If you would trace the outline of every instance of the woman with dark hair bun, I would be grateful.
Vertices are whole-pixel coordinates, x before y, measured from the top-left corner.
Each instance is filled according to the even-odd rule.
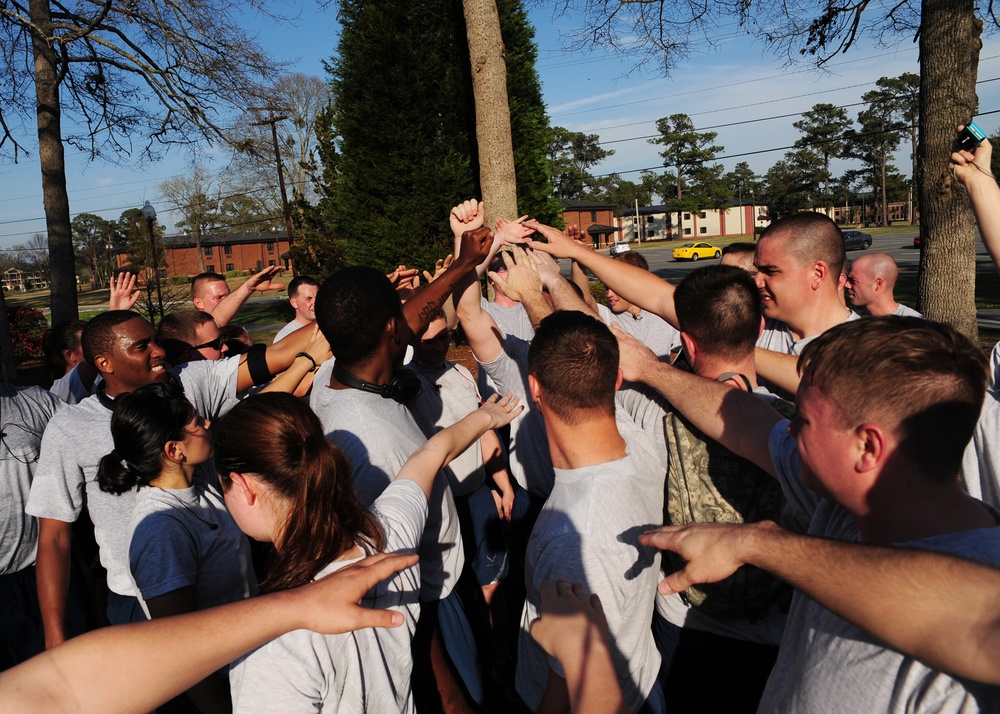
[[[257,593],[248,542],[227,511],[213,471],[208,467],[214,452],[208,421],[202,418],[185,397],[181,386],[174,382],[153,383],[116,398],[111,425],[115,449],[101,460],[97,479],[102,490],[119,495],[138,487],[129,530],[129,572],[142,609],[151,619],[195,611],[240,600]],[[226,677],[213,674],[186,692],[202,712],[230,711]]]
[[[416,551],[425,524],[432,485],[441,468],[477,441],[485,431],[507,425],[522,409],[516,397],[493,398],[476,411],[436,434],[413,454],[368,511],[355,495],[350,467],[340,451],[326,439],[317,416],[298,399],[284,393],[268,393],[247,398],[221,419],[216,430],[216,460],[229,512],[248,536],[274,544],[275,554],[261,589],[267,591],[286,590],[329,574],[375,552]],[[365,606],[402,612],[405,626],[388,630],[367,629],[344,635],[320,635],[302,630],[286,634],[233,664],[230,675],[234,712],[327,711],[413,712],[410,684],[412,662],[410,642],[419,613],[420,567],[416,565],[379,584],[363,601]]]

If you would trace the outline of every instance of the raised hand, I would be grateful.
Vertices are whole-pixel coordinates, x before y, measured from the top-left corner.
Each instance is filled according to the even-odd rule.
[[[530,237],[535,231],[524,224],[529,216],[525,215],[512,222],[505,218],[498,218],[495,223],[494,229],[500,238],[502,243],[511,245],[520,244],[525,245],[530,243]]]
[[[427,271],[423,271],[424,278],[428,284],[432,283],[435,280],[451,266],[454,260],[453,255],[449,253],[444,259],[438,259],[435,264],[435,269],[433,274]]]
[[[991,163],[992,147],[988,139],[984,139],[973,151],[961,150],[952,153],[949,168],[957,179],[964,185],[968,185],[970,181],[977,180],[981,174],[985,178],[994,179],[991,169]],[[962,124],[956,129],[960,132],[965,128]]]
[[[575,250],[579,250],[579,244],[565,233],[553,227],[542,224],[533,219],[528,219],[524,225],[542,235],[548,242],[543,242],[535,240],[531,241],[531,248],[545,252],[558,258],[572,258]]]
[[[469,199],[452,208],[449,217],[450,226],[454,236],[458,237],[467,231],[474,230],[484,225],[485,217],[484,204],[474,199]]]
[[[524,250],[517,246],[513,246],[510,252],[503,251],[500,255],[507,268],[507,275],[505,279],[498,273],[491,270],[488,274],[489,278],[508,296],[522,303],[528,295],[542,292],[543,283],[534,260],[529,257]]]
[[[493,243],[493,233],[483,225],[475,229],[462,232],[459,259],[469,266],[479,265],[488,257]]]
[[[398,291],[402,289],[407,289],[412,287],[412,282],[414,278],[419,276],[419,270],[416,268],[409,268],[404,265],[399,265],[395,270],[387,275],[394,288]]]
[[[528,255],[529,260],[533,262],[543,284],[547,286],[551,285],[554,280],[563,280],[559,264],[556,261],[550,254],[540,251],[531,251]]]
[[[140,291],[135,289],[137,275],[131,273],[126,271],[113,277],[109,286],[109,310],[131,310],[137,301],[140,295]]]
[[[268,266],[261,271],[251,276],[244,284],[250,292],[257,291],[263,292],[266,291],[283,289],[286,286],[282,283],[271,282],[273,277],[281,270],[278,266]]]

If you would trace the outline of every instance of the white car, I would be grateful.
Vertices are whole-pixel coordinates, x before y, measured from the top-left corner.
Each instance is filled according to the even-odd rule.
[[[623,253],[628,252],[631,250],[628,242],[624,241],[615,241],[611,246],[609,251],[611,256],[614,257]]]

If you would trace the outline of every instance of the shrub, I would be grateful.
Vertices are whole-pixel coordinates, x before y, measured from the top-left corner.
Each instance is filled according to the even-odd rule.
[[[167,283],[172,285],[185,284],[190,284],[190,277],[185,275],[179,275],[177,276],[172,276],[168,278]]]
[[[231,271],[226,271],[224,275],[227,278],[234,278],[246,276],[248,274],[247,271],[237,270],[233,270]]]
[[[608,306],[608,300],[605,287],[603,283],[599,281],[592,280],[590,283],[590,290],[592,295],[599,305]]]
[[[19,363],[42,355],[42,336],[48,325],[43,313],[38,309],[20,306],[9,306],[7,310],[7,317],[10,328],[15,358]]]

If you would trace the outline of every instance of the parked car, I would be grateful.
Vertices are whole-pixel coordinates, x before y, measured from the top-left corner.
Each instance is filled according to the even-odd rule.
[[[628,252],[631,250],[628,242],[624,241],[615,241],[611,246],[609,251],[611,256],[614,257],[623,253]]]
[[[918,234],[914,237],[913,242],[913,246],[916,248],[920,248],[922,243],[921,234]]]
[[[854,230],[843,231],[843,237],[846,250],[858,250],[856,249],[866,250],[872,245],[872,235],[863,232]]]
[[[687,260],[696,261],[702,258],[717,258],[721,257],[721,249],[704,242],[697,243],[688,243],[673,249],[672,256],[674,260]]]

